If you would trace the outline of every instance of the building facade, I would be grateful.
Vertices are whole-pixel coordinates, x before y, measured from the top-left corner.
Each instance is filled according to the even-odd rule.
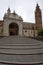
[[[31,23],[23,22],[23,21],[22,17],[17,14],[16,14],[15,10],[12,14],[10,8],[8,8],[7,13],[4,14],[3,20],[0,20],[0,36],[8,36],[12,35],[12,36],[16,35],[23,36],[33,37],[37,36],[37,30],[41,29],[42,27],[42,17],[41,10],[38,4],[37,4],[35,12],[35,23]]]

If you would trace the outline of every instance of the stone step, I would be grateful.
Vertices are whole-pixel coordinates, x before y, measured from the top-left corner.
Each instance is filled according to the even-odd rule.
[[[0,49],[0,53],[5,53],[16,54],[30,54],[41,53],[43,54],[43,49],[42,48],[40,49]]]
[[[0,39],[0,43],[33,43],[31,42],[36,43],[40,43],[41,41],[40,42],[36,40],[28,38],[22,37],[17,37],[19,36],[14,37],[10,36],[12,37],[5,37]]]
[[[14,46],[18,45],[21,46],[19,45],[24,46],[28,46],[26,45],[30,46],[34,46],[43,45],[43,42],[39,43],[33,43],[35,42],[31,43],[27,42],[29,43],[9,43],[5,42],[7,43],[0,43],[0,47],[1,45],[5,46],[3,45],[7,46],[5,45],[9,46],[7,45],[11,46],[15,45]]]
[[[38,63],[40,62],[41,64],[43,61],[42,54],[38,55],[8,55],[0,54],[0,59],[1,57],[0,62],[9,63],[18,63],[23,64],[21,63],[25,64],[23,63],[27,64],[25,63],[30,64],[33,63],[31,64]],[[7,58],[7,59],[6,60],[6,58]],[[25,61],[25,62],[24,63],[24,61]]]
[[[43,45],[0,45],[0,50],[1,48],[5,49],[3,48],[8,49],[38,49],[39,47],[39,49],[42,48],[43,48]]]

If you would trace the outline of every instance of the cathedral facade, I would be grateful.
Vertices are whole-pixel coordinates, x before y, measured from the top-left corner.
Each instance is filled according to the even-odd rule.
[[[15,10],[12,14],[10,8],[8,8],[7,13],[4,14],[3,20],[0,20],[0,36],[12,36],[17,35],[22,36],[35,37],[37,36],[37,31],[42,28],[42,17],[41,10],[38,4],[37,4],[35,12],[35,23],[31,23],[23,22],[23,21],[22,17],[17,14],[16,14]]]

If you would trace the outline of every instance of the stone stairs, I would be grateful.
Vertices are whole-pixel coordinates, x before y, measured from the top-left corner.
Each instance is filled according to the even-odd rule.
[[[3,65],[8,64],[43,64],[43,42],[42,41],[38,41],[30,38],[17,36],[8,36],[10,37],[5,37],[0,39],[0,64],[5,64]]]

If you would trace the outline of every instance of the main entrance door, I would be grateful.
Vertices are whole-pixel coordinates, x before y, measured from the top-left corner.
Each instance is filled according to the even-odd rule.
[[[18,24],[14,23],[11,23],[9,26],[9,34],[12,35],[18,35],[18,31],[19,29]]]

